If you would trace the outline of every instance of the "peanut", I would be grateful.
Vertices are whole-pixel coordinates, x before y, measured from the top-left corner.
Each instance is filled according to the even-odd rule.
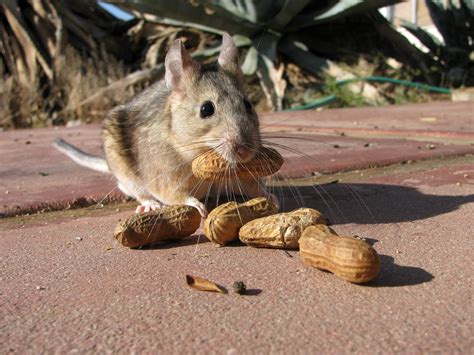
[[[306,227],[317,224],[326,224],[326,221],[319,211],[309,208],[301,208],[291,212],[277,214],[267,217],[256,219],[244,225],[239,232],[239,237],[242,242],[253,247],[264,247],[290,249],[298,249],[298,241]]]
[[[133,248],[165,241],[181,239],[190,235],[197,230],[200,224],[201,218],[198,210],[192,206],[182,205],[163,206],[160,210],[133,215],[122,221],[116,226],[114,236],[121,245],[128,247]]]
[[[300,252],[300,256],[305,264],[322,270],[326,270],[347,281],[358,284],[367,282],[375,278],[380,270],[380,260],[376,251],[368,244],[364,241],[351,237],[338,236],[329,228],[325,226],[312,226],[305,229],[299,241]]]
[[[277,213],[278,209],[272,201],[264,197],[259,197],[246,202],[239,204],[235,202],[230,202],[220,205],[210,212],[204,223],[204,235],[211,241],[220,245],[225,245],[237,239],[239,230],[244,224],[256,218],[267,216]]]
[[[277,151],[271,148],[261,147],[254,158],[250,161],[245,163],[238,163],[234,166],[230,165],[224,158],[219,155],[216,151],[212,150],[196,158],[192,163],[192,170],[194,175],[199,178],[205,180],[211,180],[232,179],[237,177],[244,179],[251,179],[271,175],[279,170],[283,163],[283,158]]]

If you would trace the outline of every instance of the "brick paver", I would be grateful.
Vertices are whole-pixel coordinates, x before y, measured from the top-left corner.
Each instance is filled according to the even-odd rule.
[[[335,110],[333,126],[339,131],[345,130],[344,111],[371,123],[378,117],[379,127],[391,119],[398,131],[407,130],[407,136],[322,136],[305,128],[320,119],[321,128],[331,119],[331,111],[316,113],[292,113],[301,131],[288,124],[282,135],[298,134],[312,140],[278,139],[281,143],[303,151],[308,158],[286,151],[287,164],[282,176],[301,176],[314,171],[331,173],[327,176],[273,183],[287,211],[302,205],[319,209],[330,218],[337,233],[367,237],[381,256],[382,268],[379,278],[364,287],[338,280],[334,275],[303,266],[296,251],[256,249],[237,244],[217,249],[202,236],[195,235],[180,242],[143,250],[130,250],[115,243],[111,233],[117,221],[131,213],[134,204],[118,204],[0,219],[0,322],[2,351],[16,353],[110,352],[117,353],[276,353],[471,353],[474,348],[472,337],[472,261],[474,257],[474,163],[472,147],[474,128],[465,111],[472,111],[472,104],[450,105],[436,104],[378,109]],[[16,214],[49,202],[59,208],[80,197],[88,196],[90,204],[101,198],[114,187],[108,177],[78,167],[50,149],[49,144],[56,136],[62,136],[92,152],[100,152],[97,125],[71,129],[23,131],[1,133],[0,148],[17,159],[1,156],[0,176],[2,193],[3,214],[19,205]],[[429,120],[410,128],[405,118],[422,113],[431,118],[434,112],[452,121],[432,131],[452,132],[425,142],[411,135],[412,128],[427,131]],[[185,273],[207,277],[223,285],[231,291],[227,296],[191,290],[185,283]],[[243,279],[251,291],[246,297],[232,294],[232,282]],[[463,126],[472,139],[458,134]],[[316,184],[322,180],[340,183]],[[277,113],[262,120],[278,118]]]

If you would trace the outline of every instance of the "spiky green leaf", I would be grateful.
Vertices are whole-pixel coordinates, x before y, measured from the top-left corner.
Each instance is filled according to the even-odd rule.
[[[404,1],[402,0],[345,0],[343,1],[339,1],[335,3],[331,3],[323,9],[319,8],[313,12],[296,16],[289,25],[290,30],[294,30],[312,26],[326,22],[340,19],[344,17],[358,14],[367,11],[376,9]]]
[[[436,54],[439,50],[439,48],[442,44],[437,38],[433,36],[428,32],[424,30],[420,27],[412,23],[404,22],[402,26],[404,28],[412,34],[424,45],[432,52]]]

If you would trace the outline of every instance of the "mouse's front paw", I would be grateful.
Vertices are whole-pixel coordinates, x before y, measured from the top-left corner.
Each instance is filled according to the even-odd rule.
[[[186,205],[192,206],[196,208],[199,212],[202,217],[202,218],[206,218],[208,213],[206,208],[205,205],[196,198],[194,197],[188,197],[185,202]]]
[[[153,211],[157,210],[163,207],[163,204],[157,201],[153,200],[145,200],[140,202],[141,204],[136,208],[135,213],[141,213]]]

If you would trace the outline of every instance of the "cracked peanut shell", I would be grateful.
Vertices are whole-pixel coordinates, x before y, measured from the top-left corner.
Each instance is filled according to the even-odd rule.
[[[242,242],[250,246],[257,247],[277,248],[286,249],[298,249],[298,241],[306,227],[318,224],[327,224],[326,220],[319,211],[309,208],[301,208],[290,212],[277,214],[267,217],[256,219],[244,225],[239,232],[239,237]]]

